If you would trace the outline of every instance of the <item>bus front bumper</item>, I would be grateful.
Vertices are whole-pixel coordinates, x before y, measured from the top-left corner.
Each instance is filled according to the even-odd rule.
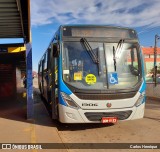
[[[101,123],[102,116],[103,117],[117,117],[118,121],[121,121],[130,120],[143,118],[144,114],[144,111],[145,103],[144,103],[137,107],[134,107],[136,106],[129,108],[118,109],[96,110],[90,110],[76,109],[59,104],[59,118],[60,122],[65,123]]]

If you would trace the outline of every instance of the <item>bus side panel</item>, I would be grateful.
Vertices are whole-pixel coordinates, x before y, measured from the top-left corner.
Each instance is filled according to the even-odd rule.
[[[41,85],[42,77],[41,73],[38,73],[38,84],[40,92],[42,93],[41,90]]]
[[[44,93],[43,94],[46,100],[48,100],[47,93],[47,80],[48,82],[47,78],[48,80],[48,75],[46,70],[44,70],[43,77],[43,87]]]
[[[38,68],[38,84],[40,92],[42,93],[42,62],[40,62]]]
[[[132,120],[136,119],[140,119],[144,117],[145,103],[145,102],[136,108],[136,112],[135,113],[131,119]]]

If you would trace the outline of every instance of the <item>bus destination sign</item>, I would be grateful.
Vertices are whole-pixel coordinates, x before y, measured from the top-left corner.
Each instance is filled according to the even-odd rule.
[[[103,27],[99,28],[95,27],[87,28],[89,27],[64,27],[63,30],[63,36],[78,37],[96,37],[117,38],[115,37],[122,38],[137,38],[136,32],[134,30],[130,29],[124,29],[112,27]]]

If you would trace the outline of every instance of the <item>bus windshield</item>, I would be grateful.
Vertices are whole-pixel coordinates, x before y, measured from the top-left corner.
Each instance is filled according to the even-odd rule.
[[[141,79],[142,77],[141,71],[141,67],[139,51],[139,47],[138,43],[125,42],[124,40],[120,40],[120,41],[115,43],[97,42],[87,41],[87,45],[89,45],[90,50],[86,46],[83,41],[77,41],[71,42],[67,41],[63,43],[63,52],[62,57],[63,65],[62,63],[63,69],[63,79],[65,83],[75,88],[85,90],[96,90],[117,89],[121,89],[134,88]],[[95,59],[99,62],[94,62],[91,54],[94,54]]]

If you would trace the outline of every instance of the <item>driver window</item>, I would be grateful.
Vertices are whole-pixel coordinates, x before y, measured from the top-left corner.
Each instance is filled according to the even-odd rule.
[[[133,63],[133,67],[136,69],[138,69],[138,63],[137,56],[137,52],[136,48],[134,48],[132,49],[133,55],[133,59],[132,57]]]

